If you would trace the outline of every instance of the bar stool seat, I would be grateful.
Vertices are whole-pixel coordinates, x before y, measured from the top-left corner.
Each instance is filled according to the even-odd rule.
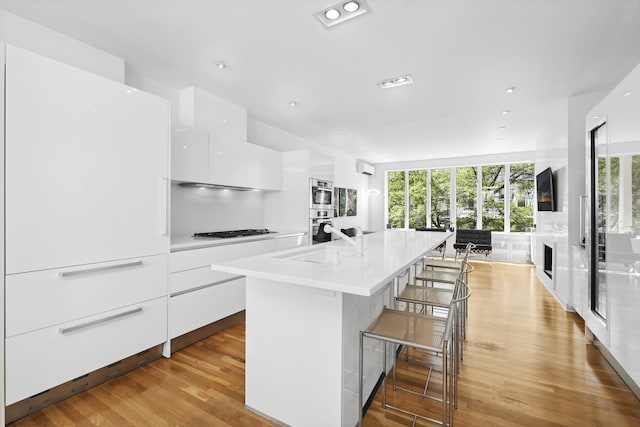
[[[453,331],[455,327],[456,307],[454,302],[450,307],[450,313],[446,318],[423,315],[391,309],[385,307],[376,319],[365,330],[360,332],[360,376],[359,401],[362,406],[362,389],[363,343],[364,337],[379,340],[384,343],[383,354],[383,365],[385,369],[384,382],[382,386],[383,397],[382,402],[384,408],[390,408],[414,416],[414,421],[419,418],[446,426],[451,426],[452,410],[455,405],[455,378],[457,370],[457,362],[455,336]],[[427,393],[433,367],[429,368],[424,389],[417,391],[396,386],[396,379],[395,360],[393,366],[394,391],[399,390],[441,402],[442,416],[441,421],[424,414],[420,414],[395,406],[387,404],[386,397],[386,361],[387,351],[386,347],[388,343],[422,350],[441,358],[440,368],[442,372],[441,397],[437,397]],[[362,426],[362,411],[360,411],[359,425]]]
[[[419,274],[415,277],[416,281],[430,282],[434,282],[444,284],[449,284],[454,285],[459,276],[459,272],[453,272],[437,270],[425,269]]]

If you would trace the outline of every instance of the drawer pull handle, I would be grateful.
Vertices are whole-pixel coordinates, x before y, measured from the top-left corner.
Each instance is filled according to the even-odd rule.
[[[87,274],[117,269],[129,267],[142,265],[144,261],[140,260],[128,262],[112,265],[106,266],[92,267],[84,269],[60,272],[59,277],[63,278],[78,275]]]
[[[76,331],[82,329],[94,326],[102,323],[120,318],[144,311],[142,307],[137,307],[130,310],[123,312],[115,314],[99,319],[76,325],[65,328],[60,328],[60,333],[64,334]]]

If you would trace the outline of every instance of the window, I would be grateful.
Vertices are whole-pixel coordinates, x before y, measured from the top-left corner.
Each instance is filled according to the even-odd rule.
[[[395,228],[404,228],[405,224],[405,172],[403,171],[388,172],[388,223]]]
[[[477,224],[477,211],[476,207],[477,193],[477,167],[463,167],[456,169],[456,227],[459,229],[475,229]]]
[[[640,155],[633,155],[632,160],[632,228],[635,235],[640,235]]]
[[[504,198],[505,184],[504,179],[505,165],[499,165],[495,166],[482,166],[482,192],[483,196],[482,219],[482,228],[494,231],[504,231]]]
[[[448,228],[453,225],[459,229],[475,229],[480,225],[485,229],[503,232],[525,232],[533,226],[535,193],[534,188],[534,163],[515,163],[511,164],[461,167],[453,169],[424,169],[401,171],[389,171],[387,177],[387,209],[388,223],[395,228],[414,228],[427,227]],[[640,229],[640,201],[640,184],[634,187],[634,222]],[[640,156],[634,156],[633,177],[640,176]],[[452,201],[455,201],[455,223],[452,219]],[[611,169],[614,171],[620,168],[612,164]]]
[[[619,202],[620,200],[620,158],[611,156],[609,159],[610,177],[610,195],[609,218],[607,232],[621,232],[619,220],[620,216]]]
[[[409,228],[417,228],[426,226],[427,187],[427,170],[413,170],[409,172]]]
[[[510,202],[509,206],[510,212],[510,232],[525,232],[528,228],[533,227],[534,215],[534,163],[522,163],[520,164],[511,164],[509,177],[510,195]]]
[[[431,201],[430,205],[431,211],[431,223],[430,227],[441,228],[449,228],[451,223],[450,212],[450,169],[443,169],[441,170],[432,170],[430,183],[431,189]]]

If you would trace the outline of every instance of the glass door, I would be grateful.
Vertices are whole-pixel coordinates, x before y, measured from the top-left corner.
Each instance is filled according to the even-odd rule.
[[[611,204],[610,184],[611,164],[608,156],[607,129],[606,122],[590,131],[590,143],[591,147],[590,160],[590,195],[592,193],[590,211],[590,227],[591,235],[589,251],[591,264],[590,285],[590,304],[591,310],[603,319],[607,318],[606,304],[607,292],[606,270],[607,250],[607,234],[610,226]]]

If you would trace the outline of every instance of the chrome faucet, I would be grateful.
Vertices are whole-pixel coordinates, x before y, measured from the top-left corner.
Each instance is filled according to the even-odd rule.
[[[347,242],[355,248],[356,254],[363,255],[364,250],[363,237],[363,233],[360,227],[356,227],[356,235],[352,238],[343,233],[337,229],[328,224],[324,224],[324,231],[327,233],[332,233],[336,235]]]

